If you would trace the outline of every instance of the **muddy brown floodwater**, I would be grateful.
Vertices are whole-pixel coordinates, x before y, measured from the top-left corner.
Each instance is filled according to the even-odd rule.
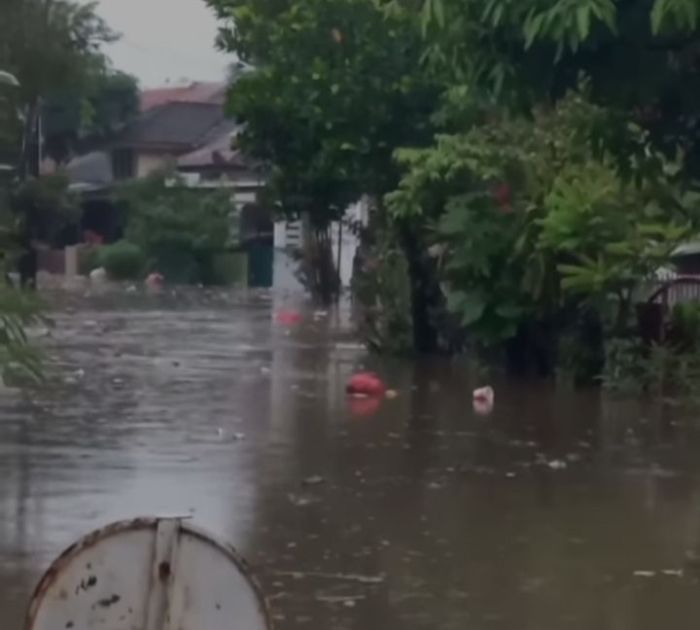
[[[368,358],[353,342],[341,317],[305,311],[303,323],[286,329],[275,322],[274,313],[294,303],[290,297],[261,294],[201,294],[158,297],[126,295],[52,299],[55,325],[46,341],[53,383],[40,393],[0,395],[0,628],[19,630],[29,594],[42,569],[69,543],[106,522],[147,514],[193,514],[196,523],[229,540],[250,560],[270,600],[278,629],[341,630],[483,630],[695,630],[700,622],[700,420],[673,407],[601,400],[597,393],[570,393],[539,385],[496,383],[496,409],[490,418],[477,417],[470,406],[473,383],[460,364],[434,361],[399,363]],[[366,401],[349,405],[343,390],[348,376],[361,365],[380,371],[400,395],[376,407]]]

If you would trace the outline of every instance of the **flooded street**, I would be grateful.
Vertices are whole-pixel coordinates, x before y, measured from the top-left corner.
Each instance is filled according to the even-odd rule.
[[[177,297],[106,296],[55,302],[52,335],[45,340],[51,359],[51,386],[27,397],[5,392],[0,399],[0,611],[3,629],[19,629],[34,582],[55,556],[78,537],[113,520],[153,514],[192,514],[196,523],[231,542],[251,563],[269,599],[278,629],[500,630],[691,630],[700,622],[700,424],[693,415],[668,407],[600,400],[597,393],[556,392],[547,386],[497,384],[494,415],[484,419],[472,412],[471,391],[476,386],[463,366],[445,361],[399,362],[369,358],[352,340],[339,316],[307,313],[300,325],[286,328],[275,323],[275,312],[295,302],[266,294],[198,294]],[[347,377],[361,367],[378,370],[400,395],[379,405],[345,399]]]

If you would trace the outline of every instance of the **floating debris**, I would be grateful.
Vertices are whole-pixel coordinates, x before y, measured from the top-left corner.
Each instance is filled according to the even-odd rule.
[[[485,416],[490,415],[492,412],[494,407],[495,395],[493,388],[489,386],[477,389],[473,393],[473,409],[478,415]]]
[[[380,575],[372,576],[357,574],[314,572],[284,571],[274,571],[272,574],[283,577],[290,577],[296,580],[311,578],[325,579],[343,581],[356,582],[361,584],[370,585],[383,584],[386,578],[384,575]]]
[[[376,374],[372,372],[360,372],[352,376],[346,387],[346,391],[349,395],[353,396],[357,395],[373,397],[379,397],[385,395],[386,391],[386,386],[380,377]]]
[[[304,507],[312,505],[318,503],[319,499],[310,495],[289,493],[287,496],[290,502],[296,507]]]
[[[361,351],[365,349],[364,344],[351,342],[339,342],[335,344],[335,349],[338,351]]]
[[[555,459],[548,462],[547,466],[552,470],[563,470],[568,467],[567,462],[563,460],[559,460]]]
[[[281,311],[276,314],[275,321],[279,324],[285,326],[296,326],[302,322],[302,317],[300,313],[296,311]]]
[[[301,483],[306,486],[310,486],[319,485],[325,483],[325,478],[319,475],[316,475],[305,478]]]
[[[366,599],[365,595],[352,595],[344,596],[340,595],[336,596],[328,595],[321,595],[317,594],[315,599],[320,602],[330,604],[339,604],[348,607],[354,607],[357,601]]]
[[[643,570],[637,570],[633,572],[633,576],[635,577],[646,578],[652,578],[656,576],[656,572],[655,571]]]

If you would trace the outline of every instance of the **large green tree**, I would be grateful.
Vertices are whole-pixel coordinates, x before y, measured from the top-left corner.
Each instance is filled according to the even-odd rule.
[[[436,115],[443,128],[430,150],[398,152],[406,171],[398,192],[390,196],[392,211],[403,221],[407,215],[420,217],[440,259],[440,275],[450,308],[480,341],[491,343],[560,332],[586,307],[607,334],[622,334],[628,326],[636,290],[664,263],[677,242],[698,230],[698,198],[693,192],[698,174],[697,83],[700,61],[697,2],[693,1],[531,0],[424,0],[421,14],[426,44],[425,62],[445,84],[445,104]],[[574,107],[579,119],[564,116],[582,97],[565,97],[584,80],[586,107]]]
[[[90,97],[97,95],[96,83],[108,73],[108,63],[101,51],[101,45],[115,40],[117,36],[96,13],[96,3],[84,3],[73,0],[4,0],[0,7],[0,24],[3,28],[0,44],[0,68],[13,73],[20,82],[19,97],[26,119],[22,172],[27,173],[36,172],[36,159],[30,159],[32,145],[36,148],[37,122],[41,109],[70,94],[80,105],[75,109],[83,115],[89,112]],[[57,134],[51,133],[52,144]]]
[[[698,131],[700,102],[700,4],[695,0],[471,0],[422,0],[422,19],[426,37],[426,59],[436,71],[445,75],[447,85],[465,85],[487,91],[497,101],[526,111],[543,102],[554,103],[577,84],[582,75],[588,77],[593,101],[624,111],[651,133],[653,142],[671,156],[680,148],[684,151],[689,172],[696,173],[700,167],[700,147]],[[617,140],[609,134],[606,140]]]
[[[105,67],[88,77],[81,90],[66,89],[60,92],[54,92],[45,100],[42,108],[43,120],[44,149],[46,154],[60,164],[65,162],[76,153],[97,145],[135,117],[139,111],[139,89],[136,79],[131,75]]]
[[[206,0],[222,20],[220,45],[250,66],[250,71],[238,74],[229,98],[229,111],[246,124],[242,140],[244,148],[268,168],[270,194],[282,212],[291,217],[307,216],[319,250],[328,257],[327,228],[330,222],[342,217],[348,205],[366,195],[379,202],[398,182],[398,169],[391,156],[398,146],[427,143],[432,135],[430,115],[435,106],[437,92],[434,80],[419,64],[423,48],[419,21],[415,13],[381,0]]]
[[[95,13],[95,4],[66,0],[3,0],[0,4],[0,71],[11,73],[19,82],[19,86],[8,85],[4,80],[0,94],[0,161],[4,166],[0,172],[0,251],[5,272],[18,244],[24,249],[20,269],[34,269],[31,242],[37,232],[37,226],[30,223],[39,215],[56,214],[56,208],[70,205],[65,193],[66,184],[59,179],[41,180],[28,179],[38,171],[38,121],[40,112],[54,99],[68,93],[78,95],[79,110],[86,112],[87,94],[95,95],[95,79],[108,73],[108,65],[100,50],[102,44],[113,40],[115,35]],[[0,285],[0,377],[4,378],[19,371],[36,376],[39,372],[36,357],[29,347],[24,327],[36,321],[36,305],[32,299],[8,287],[4,279]],[[26,181],[17,187],[17,175]],[[55,138],[51,129],[48,137]]]

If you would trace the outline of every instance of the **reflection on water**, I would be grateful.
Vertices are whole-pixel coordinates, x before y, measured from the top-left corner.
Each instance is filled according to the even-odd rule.
[[[307,313],[302,324],[288,329],[275,324],[274,312],[293,303],[264,294],[215,295],[203,293],[172,298],[96,297],[69,304],[58,300],[49,348],[58,375],[55,384],[30,398],[4,394],[0,401],[0,611],[3,628],[19,628],[27,598],[39,573],[66,544],[106,522],[143,514],[193,514],[199,524],[228,539],[251,560],[270,598],[279,629],[388,629],[621,630],[694,629],[700,619],[700,482],[700,439],[694,417],[663,406],[601,401],[597,394],[556,392],[546,386],[496,384],[496,409],[490,418],[477,417],[470,406],[473,384],[460,364],[445,362],[399,363],[368,358],[350,341],[339,316]],[[349,405],[343,390],[348,376],[360,366],[380,370],[400,396],[379,405]]]

